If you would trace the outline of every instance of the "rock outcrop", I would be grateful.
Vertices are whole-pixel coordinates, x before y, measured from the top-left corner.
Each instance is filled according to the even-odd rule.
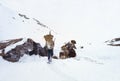
[[[2,41],[0,43],[0,50],[5,48],[10,45],[14,44],[24,39],[20,38],[18,39],[14,39]]]
[[[39,44],[41,43],[36,43],[36,42],[29,38],[22,44],[18,45],[16,45],[16,46],[5,53],[6,48],[15,44],[23,40],[22,38],[18,39],[15,39],[3,41],[0,43],[0,50],[2,50],[0,54],[0,56],[4,57],[2,58],[8,61],[15,62],[19,61],[19,60],[23,55],[24,57],[24,54],[30,55],[34,55],[47,56],[45,48],[44,48]]]
[[[114,39],[106,41],[104,42],[108,44],[106,45],[115,46],[120,46],[120,38],[114,38]]]

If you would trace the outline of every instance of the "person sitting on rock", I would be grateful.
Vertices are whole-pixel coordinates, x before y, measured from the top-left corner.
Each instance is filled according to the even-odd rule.
[[[76,41],[75,40],[71,40],[71,41],[67,43],[61,47],[61,51],[59,55],[59,58],[63,59],[71,57],[75,57],[76,55],[76,53],[74,49],[76,49],[76,45],[75,47]]]
[[[75,47],[76,41],[74,40],[72,40],[66,44],[65,45],[69,52],[68,55],[68,57],[75,57],[76,55],[76,53],[74,49],[76,49],[76,45]]]

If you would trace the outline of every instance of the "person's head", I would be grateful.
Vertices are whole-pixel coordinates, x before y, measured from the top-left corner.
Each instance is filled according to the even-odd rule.
[[[71,40],[72,45],[73,44],[76,44],[76,41],[75,40]]]

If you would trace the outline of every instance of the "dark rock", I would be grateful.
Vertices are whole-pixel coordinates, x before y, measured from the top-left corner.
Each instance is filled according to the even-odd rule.
[[[82,46],[79,48],[83,49],[85,47]]]
[[[29,38],[28,37],[27,41],[20,45],[16,45],[16,47],[10,50],[5,54],[3,50],[1,54],[0,52],[0,56],[4,57],[2,58],[4,59],[11,62],[18,62],[21,57],[25,55],[23,54],[32,55],[47,56],[46,48],[44,48],[38,43],[37,43],[31,39]],[[0,43],[0,47],[1,45],[0,49],[2,50],[6,48],[8,46],[16,43],[22,40],[23,39],[15,39],[13,40],[8,40],[10,41]]]
[[[30,19],[30,18],[23,14],[21,14],[19,13],[18,15],[25,18],[26,19]]]
[[[40,44],[33,41],[33,50],[29,52],[29,55],[34,55],[47,56],[47,52],[46,52],[45,48],[43,48]]]
[[[58,57],[56,56],[54,56],[51,58],[58,59]]]
[[[104,42],[108,44],[106,45],[113,46],[120,46],[120,38],[114,38],[114,39],[106,41]]]
[[[14,44],[24,39],[20,38],[18,39],[7,40],[0,42],[0,49],[3,49],[10,45]]]

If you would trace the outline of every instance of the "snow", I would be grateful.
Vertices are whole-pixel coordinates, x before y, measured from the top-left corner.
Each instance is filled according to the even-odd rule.
[[[54,55],[59,56],[60,47],[65,43],[71,40],[71,39],[75,39],[77,42],[76,46],[77,46],[76,53],[77,51],[77,56],[78,57],[61,60],[63,59],[53,59],[51,64],[46,63],[48,62],[47,57],[31,56],[24,55],[20,60],[19,62],[12,63],[5,60],[1,57],[0,58],[0,81],[119,81],[120,79],[119,74],[120,76],[120,51],[120,47],[116,47],[108,46],[104,43],[107,39],[108,40],[119,37],[120,29],[119,25],[120,26],[119,22],[120,20],[120,1],[118,0],[73,0],[36,0],[0,0],[0,41],[5,40],[19,38],[31,38],[37,42],[41,43],[43,47],[45,43],[43,36],[49,32],[50,30],[41,26],[36,23],[33,19],[34,18],[38,20],[49,27],[53,30],[52,33],[55,37],[56,38],[55,43]],[[19,13],[23,14],[30,18],[31,19],[26,19],[18,15]],[[10,46],[8,50],[14,47]],[[79,47],[83,46],[84,48],[82,49]],[[16,44],[20,44],[24,41],[20,41],[22,42]]]
[[[88,55],[88,61],[85,57],[85,55],[81,57],[78,60],[78,57],[74,58],[67,59],[63,60],[59,59],[53,59],[53,61],[51,64],[47,64],[47,57],[31,56],[33,57],[29,56],[25,55],[27,56],[22,57],[19,62],[15,63],[11,63],[3,60],[4,59],[0,59],[1,60],[0,67],[1,65],[0,73],[1,71],[0,77],[1,75],[0,81],[4,80],[5,81],[39,81],[56,81],[54,80],[63,81],[102,81],[100,80],[107,81],[119,81],[119,76],[120,73],[119,66],[120,68],[119,59],[113,58],[113,57],[109,59],[97,59],[95,63],[95,61],[90,61],[89,59],[96,59],[94,58],[90,58]],[[98,63],[101,60],[104,62]]]

